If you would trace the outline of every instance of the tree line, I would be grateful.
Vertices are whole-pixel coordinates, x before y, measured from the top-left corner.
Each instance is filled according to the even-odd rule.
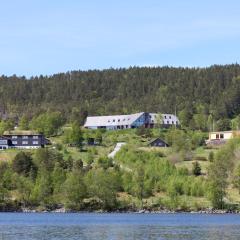
[[[77,120],[83,123],[87,115],[110,114],[120,114],[145,111],[152,112],[173,113],[177,112],[183,125],[191,127],[193,129],[208,129],[215,126],[226,129],[230,127],[228,120],[237,117],[240,112],[240,66],[236,64],[221,66],[216,65],[206,68],[143,67],[135,67],[115,69],[84,71],[75,71],[46,76],[33,77],[29,79],[22,77],[13,76],[9,77],[3,76],[0,77],[0,99],[1,103],[0,110],[2,118],[10,118],[19,121],[19,118],[24,115],[29,119],[46,111],[57,111],[61,113],[66,121],[73,121]]]

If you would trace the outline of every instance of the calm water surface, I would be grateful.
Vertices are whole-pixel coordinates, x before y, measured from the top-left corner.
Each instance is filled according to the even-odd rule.
[[[231,240],[240,239],[240,215],[233,215],[229,214],[223,215],[182,214],[89,214],[91,213],[82,214],[42,213],[0,213],[0,240],[17,239],[17,240],[54,239],[60,240],[67,239],[71,240],[80,239],[86,240],[91,239],[95,239],[99,240],[106,239],[115,239],[119,240],[128,239],[180,239],[213,240],[224,239]]]

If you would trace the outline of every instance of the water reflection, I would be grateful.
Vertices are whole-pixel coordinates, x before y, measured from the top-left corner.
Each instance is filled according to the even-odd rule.
[[[71,240],[80,239],[85,240],[96,239],[100,240],[111,239],[121,240],[128,239],[136,239],[140,240],[144,239],[155,240],[155,239],[182,240],[194,239],[199,240],[213,240],[226,239],[231,240],[240,239],[239,226],[213,226],[209,227],[205,226],[198,227],[176,226],[163,226],[165,227],[146,225],[125,226],[117,225],[113,226],[109,225],[92,225],[90,226],[20,226],[0,226],[0,239],[5,240],[9,239],[14,240],[24,239],[31,240],[45,239],[60,240],[67,239]]]
[[[231,240],[240,239],[240,215],[193,215],[187,214],[165,215],[153,215],[121,214],[0,214],[0,240],[46,240],[61,240],[65,239],[72,240],[78,239],[85,240],[95,239],[99,240],[108,239],[115,240],[133,239],[142,240],[148,239],[153,240],[157,239],[178,240],[218,240],[224,239]]]

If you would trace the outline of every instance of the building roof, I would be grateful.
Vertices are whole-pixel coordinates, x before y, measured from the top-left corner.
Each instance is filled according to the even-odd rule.
[[[172,121],[173,121],[175,125],[177,121],[179,125],[179,119],[177,118],[178,117],[172,114],[162,114],[162,118],[163,124],[168,124],[168,122],[172,123]],[[158,113],[150,113],[150,118],[151,116],[152,123],[158,123]]]
[[[165,141],[162,139],[158,137],[158,138],[153,139],[149,142],[149,146],[150,145],[157,141],[160,141],[164,143],[168,146],[170,145]]]
[[[13,130],[11,131],[6,131],[2,134],[5,135],[43,135],[35,131],[26,130],[22,131],[18,130]]]
[[[138,113],[126,115],[120,115],[102,116],[95,116],[87,117],[84,127],[90,127],[94,126],[98,127],[105,126],[109,126],[126,125],[130,125],[141,116],[145,113],[143,112],[139,113]]]
[[[240,131],[238,130],[231,130],[227,131],[217,131],[209,132],[210,134],[221,133],[234,133],[232,132],[240,133]]]

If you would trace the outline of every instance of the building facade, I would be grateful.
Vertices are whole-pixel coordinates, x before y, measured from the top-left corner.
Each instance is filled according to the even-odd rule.
[[[0,136],[0,150],[4,150],[10,148],[11,144],[11,140],[3,136]]]
[[[229,140],[236,136],[240,136],[240,131],[214,131],[216,132],[211,132],[209,133],[209,137],[207,141],[206,139],[206,144],[209,145],[217,145],[224,144]]]
[[[45,146],[48,142],[47,138],[46,140],[43,134],[35,133],[31,131],[7,131],[1,136],[0,137],[0,150],[11,148],[28,149],[40,148]]]
[[[180,123],[176,115],[170,114],[160,114],[154,113],[140,112],[142,113],[138,113],[126,115],[122,115],[102,116],[91,116],[87,117],[87,118],[84,125],[85,128],[94,129],[101,129],[101,128],[109,130],[121,129],[136,128],[144,126],[144,127],[148,128],[152,128],[156,126],[161,125],[165,127],[178,126]]]

